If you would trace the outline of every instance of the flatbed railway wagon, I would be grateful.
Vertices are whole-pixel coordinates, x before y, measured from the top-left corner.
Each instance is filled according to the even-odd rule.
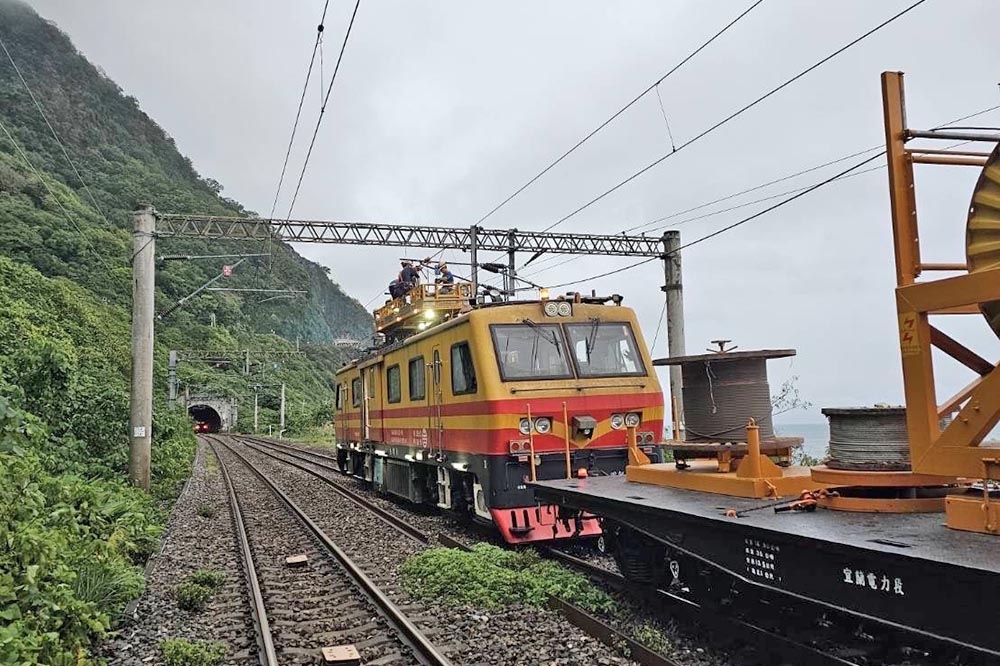
[[[620,477],[540,481],[533,485],[540,501],[556,503],[563,517],[596,516],[624,575],[682,600],[779,633],[811,639],[839,626],[851,644],[875,645],[885,651],[876,661],[847,659],[836,663],[1000,664],[1000,633],[995,605],[1000,596],[1000,443],[990,437],[1000,420],[1000,367],[937,327],[938,317],[970,316],[1000,336],[1000,158],[999,133],[978,128],[946,128],[920,132],[906,127],[901,72],[884,72],[882,86],[897,283],[895,290],[905,407],[835,407],[823,409],[830,422],[829,454],[824,464],[812,467],[778,467],[768,453],[756,414],[742,412],[743,431],[738,436],[665,442],[677,462],[664,464],[638,459]],[[914,164],[982,167],[969,207],[953,220],[957,229],[964,219],[967,260],[961,263],[932,263],[920,257],[932,249],[919,243],[914,176]],[[690,425],[700,406],[695,377],[710,363],[719,376],[737,376],[774,354],[738,352],[661,360],[684,369],[684,409]],[[945,357],[968,368],[970,383],[954,395],[938,398],[933,366]],[[715,385],[715,405],[730,418],[739,412],[743,392]],[[988,151],[927,149],[926,140],[986,143]],[[934,271],[952,273],[944,278],[928,274]]]
[[[626,426],[636,429],[640,445],[651,455],[662,438],[664,411],[662,392],[632,309],[621,305],[621,298],[572,297],[475,305],[470,284],[461,282],[449,286],[421,285],[402,298],[394,299],[375,312],[376,328],[389,342],[340,368],[337,374],[336,411],[337,456],[341,470],[371,483],[375,489],[413,502],[461,512],[492,523],[508,543],[521,543],[600,534],[596,521],[558,520],[553,506],[537,503],[528,483],[536,479],[622,474],[627,461]]]

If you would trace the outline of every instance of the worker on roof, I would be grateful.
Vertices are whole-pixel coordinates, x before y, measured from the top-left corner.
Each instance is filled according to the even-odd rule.
[[[414,267],[411,261],[405,259],[401,261],[401,269],[396,279],[389,283],[389,287],[390,297],[394,299],[405,297],[408,293],[418,285],[420,281],[420,272],[418,268]]]
[[[451,272],[446,263],[440,262],[435,268],[435,283],[440,284],[453,284],[455,279],[454,275]]]

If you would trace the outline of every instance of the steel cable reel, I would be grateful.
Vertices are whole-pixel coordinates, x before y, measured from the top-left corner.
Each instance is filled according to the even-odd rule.
[[[968,270],[971,273],[1000,267],[1000,144],[992,152],[984,167],[973,192],[967,224],[966,243]],[[1000,337],[1000,301],[991,301],[980,304],[980,308],[993,331]]]

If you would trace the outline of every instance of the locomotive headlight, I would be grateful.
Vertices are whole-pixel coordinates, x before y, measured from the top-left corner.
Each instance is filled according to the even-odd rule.
[[[519,432],[524,435],[529,435],[531,428],[531,424],[527,418],[521,418],[519,425]]]
[[[641,422],[641,413],[632,412],[627,414],[624,419],[625,427],[638,427]]]
[[[541,434],[546,434],[550,432],[552,428],[552,424],[551,419],[545,417],[541,417],[535,419],[534,423],[535,431]]]
[[[559,315],[559,303],[552,301],[547,301],[544,306],[544,312],[546,316],[551,316],[553,317]]]
[[[571,304],[567,301],[562,301],[557,304],[557,310],[559,316],[567,317],[572,315],[572,308]]]
[[[610,418],[610,424],[612,428],[616,430],[620,429],[624,427],[625,419],[624,415],[620,414],[612,414]]]

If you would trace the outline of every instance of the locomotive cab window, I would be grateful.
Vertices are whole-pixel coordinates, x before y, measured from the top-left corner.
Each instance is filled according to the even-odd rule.
[[[335,409],[339,411],[343,409],[343,394],[345,390],[345,385],[337,383],[336,387],[335,404]]]
[[[358,378],[353,379],[351,384],[352,402],[352,407],[360,407],[362,401],[361,388],[361,379]]]
[[[504,381],[532,379],[564,379],[573,377],[568,358],[567,348],[559,326],[554,324],[538,324],[525,320],[524,324],[495,324],[490,327],[501,376]]]
[[[401,372],[399,364],[388,367],[386,371],[387,399],[389,403],[399,403],[401,400]]]
[[[564,325],[573,351],[573,361],[580,377],[639,376],[646,376],[646,371],[635,340],[630,324],[623,322],[603,322],[594,320],[586,324],[570,324]]]
[[[412,401],[425,399],[426,395],[426,378],[424,358],[423,355],[409,360],[408,365],[408,375],[409,399]]]
[[[452,393],[456,395],[465,394],[472,394],[477,392],[477,381],[470,348],[468,342],[461,342],[451,346],[451,371]]]

